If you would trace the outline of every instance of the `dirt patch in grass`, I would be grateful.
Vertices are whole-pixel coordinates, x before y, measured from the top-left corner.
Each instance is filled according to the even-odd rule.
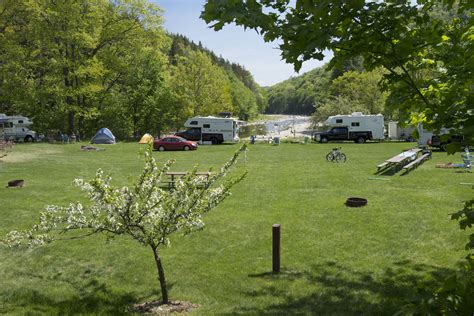
[[[44,156],[62,153],[62,151],[57,149],[45,149],[41,150],[37,150],[29,152],[16,152],[14,151],[9,153],[4,157],[2,159],[3,162],[13,163],[26,162],[31,161],[37,159],[42,156]]]
[[[180,301],[171,301],[167,304],[163,304],[162,302],[158,301],[154,301],[152,302],[148,302],[137,304],[132,307],[132,311],[148,315],[167,315],[175,313],[187,313],[199,306],[190,302]]]

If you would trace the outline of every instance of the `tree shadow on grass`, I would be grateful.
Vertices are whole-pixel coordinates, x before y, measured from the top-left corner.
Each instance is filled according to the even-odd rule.
[[[430,296],[429,290],[435,289],[452,270],[421,264],[414,264],[408,261],[400,261],[393,264],[382,272],[375,274],[368,272],[355,271],[348,267],[334,262],[329,262],[312,266],[311,271],[284,271],[280,274],[264,273],[249,275],[249,277],[265,279],[264,285],[259,288],[245,293],[250,301],[274,302],[263,306],[256,304],[252,306],[240,306],[228,314],[256,314],[287,315],[291,314],[318,315],[393,315],[409,302]],[[288,290],[294,281],[304,289],[308,289],[306,294],[293,293]]]
[[[104,283],[99,281],[95,278],[91,278],[85,282],[61,280],[70,284],[73,288],[73,294],[70,294],[65,297],[60,295],[46,294],[38,290],[29,288],[24,288],[17,290],[10,294],[6,303],[0,310],[0,313],[13,314],[18,314],[18,309],[22,309],[22,313],[62,315],[80,314],[87,315],[128,315],[132,314],[131,309],[132,305],[140,302],[151,297],[156,298],[162,297],[160,291],[154,291],[140,298],[136,292],[114,291]],[[171,289],[171,284],[167,289]]]

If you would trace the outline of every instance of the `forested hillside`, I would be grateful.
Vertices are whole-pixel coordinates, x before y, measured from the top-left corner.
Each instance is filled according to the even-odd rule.
[[[328,97],[328,89],[330,85],[330,80],[331,72],[327,71],[325,67],[321,67],[310,71],[300,76],[291,78],[268,88],[268,107],[266,112],[271,114],[275,113],[284,114],[304,114],[309,115],[313,113],[317,105],[325,101]]]
[[[26,115],[34,120],[36,130],[41,133],[57,130],[89,136],[101,127],[108,127],[120,138],[126,138],[147,132],[157,134],[161,131],[176,130],[190,115],[208,115],[227,110],[244,119],[248,119],[263,111],[266,104],[261,88],[255,83],[251,74],[240,65],[233,64],[181,36],[167,34],[163,28],[160,8],[145,0],[50,1],[4,0],[0,2],[0,113]]]
[[[209,50],[202,46],[200,42],[197,44],[191,41],[183,35],[172,35],[172,44],[169,53],[169,58],[174,70],[178,70],[181,63],[193,58],[192,54],[199,54],[205,58],[204,64],[209,64],[209,58],[212,65],[220,70],[213,74],[211,70],[206,74],[214,76],[209,81],[215,81],[215,85],[211,84],[204,85],[209,89],[208,96],[213,91],[218,91],[222,89],[230,91],[230,106],[228,100],[224,100],[222,105],[215,104],[214,106],[210,103],[210,109],[209,113],[213,113],[212,108],[218,107],[220,111],[230,111],[242,119],[246,120],[265,110],[267,103],[264,90],[255,82],[251,73],[242,66],[236,63],[232,63],[221,56],[219,57]],[[193,91],[188,89],[188,97],[195,97],[196,100],[204,100],[207,95],[195,96]],[[190,78],[186,81],[189,85],[199,79],[200,73],[195,73],[196,78]],[[180,75],[174,76],[179,79]],[[225,73],[224,77],[219,75]],[[191,69],[184,69],[185,72]],[[187,76],[184,72],[182,75]],[[199,65],[199,60],[196,64]]]
[[[381,69],[370,71],[364,70],[361,58],[356,58],[331,69],[327,66],[312,70],[300,76],[291,78],[268,88],[268,104],[267,113],[281,113],[290,114],[313,115],[315,122],[324,121],[329,115],[348,114],[358,111],[367,114],[383,113],[388,118],[395,118],[394,111],[386,107],[387,93],[383,93],[379,84],[383,73]]]

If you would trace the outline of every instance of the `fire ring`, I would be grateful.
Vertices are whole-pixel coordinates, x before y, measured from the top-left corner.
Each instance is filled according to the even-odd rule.
[[[23,187],[24,183],[24,180],[13,180],[8,182],[8,187]]]
[[[368,202],[367,199],[363,198],[355,197],[351,197],[347,199],[345,205],[349,207],[361,207],[367,205]]]

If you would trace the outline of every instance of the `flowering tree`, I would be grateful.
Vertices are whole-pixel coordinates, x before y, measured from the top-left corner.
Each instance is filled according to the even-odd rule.
[[[6,157],[7,155],[12,149],[14,145],[14,142],[1,139],[0,140],[0,172],[2,169],[2,158]]]
[[[231,167],[235,164],[240,153],[247,149],[245,144],[236,151],[231,159],[221,167],[219,171],[207,178],[196,175],[196,168],[186,176],[176,181],[173,189],[167,190],[160,187],[164,174],[175,161],[168,161],[160,168],[153,157],[150,146],[145,152],[145,167],[134,186],[118,188],[111,185],[111,177],[99,169],[94,179],[87,181],[76,179],[75,184],[86,192],[92,203],[89,207],[77,202],[66,207],[58,206],[47,206],[45,211],[40,214],[39,223],[27,231],[12,231],[6,235],[4,243],[10,247],[21,246],[33,247],[61,239],[60,235],[67,232],[80,230],[85,232],[82,236],[87,236],[97,233],[103,233],[112,238],[117,235],[128,235],[144,246],[150,247],[153,252],[164,304],[169,302],[164,270],[158,251],[158,246],[169,244],[168,236],[175,232],[190,233],[204,226],[202,216],[230,195],[229,189],[236,183],[243,179],[245,173],[238,177],[230,180],[215,182],[225,176]]]
[[[13,141],[1,140],[0,138],[0,158],[7,156],[7,153],[12,150],[14,143]]]

